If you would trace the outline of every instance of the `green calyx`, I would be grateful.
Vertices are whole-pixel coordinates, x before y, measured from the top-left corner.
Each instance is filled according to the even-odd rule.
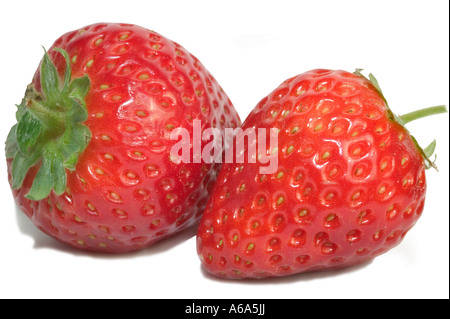
[[[388,110],[388,117],[392,120],[397,122],[402,125],[406,129],[405,125],[410,122],[428,116],[447,112],[447,109],[445,105],[434,106],[422,109],[398,116],[393,113],[390,108],[384,96],[377,80],[371,73],[368,79],[361,73],[362,69],[356,69],[354,74],[363,78],[371,82],[385,102]],[[436,146],[436,140],[433,140],[427,147],[423,148],[419,145],[415,137],[410,134],[411,137],[415,145],[421,154],[425,162],[426,168],[432,167],[437,170],[435,162],[430,159],[434,153]]]
[[[23,99],[16,112],[17,123],[11,128],[6,141],[6,158],[12,158],[12,188],[17,189],[21,186],[28,171],[34,165],[41,164],[38,172],[26,197],[32,200],[40,200],[46,198],[52,190],[59,195],[65,192],[67,178],[66,169],[74,171],[79,156],[90,142],[91,134],[87,126],[81,124],[87,120],[88,115],[84,99],[90,87],[90,81],[87,75],[71,80],[71,68],[68,54],[64,49],[55,48],[64,58],[66,62],[64,79],[60,78],[56,68],[45,51],[41,65],[40,71],[41,77],[40,81],[42,93],[38,92],[31,83],[27,88]]]

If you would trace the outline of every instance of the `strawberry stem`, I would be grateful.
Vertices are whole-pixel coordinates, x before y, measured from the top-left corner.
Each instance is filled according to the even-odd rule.
[[[399,116],[400,121],[403,125],[412,121],[432,115],[444,113],[448,112],[447,111],[447,109],[445,105],[438,105],[440,106],[435,106],[422,109],[415,111]]]

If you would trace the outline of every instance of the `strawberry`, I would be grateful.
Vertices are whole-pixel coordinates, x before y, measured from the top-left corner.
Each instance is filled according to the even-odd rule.
[[[241,163],[224,163],[198,229],[197,240],[197,252],[205,269],[215,275],[227,278],[257,278],[289,275],[303,272],[344,267],[363,262],[384,253],[399,244],[421,215],[424,207],[426,185],[425,168],[434,164],[428,159],[435,143],[423,151],[402,124],[416,118],[445,111],[444,105],[398,117],[391,112],[375,78],[370,74],[370,81],[358,70],[353,73],[321,69],[310,71],[287,80],[261,101],[249,115],[242,127],[243,132],[250,128],[266,129],[275,128],[278,132],[278,145],[265,147],[260,155],[277,156],[278,164],[273,172],[261,172],[268,166],[260,161],[252,164],[250,155]]]
[[[141,249],[157,241],[198,223],[206,203],[219,166],[212,163],[174,163],[169,155],[171,147],[176,141],[169,139],[173,128],[183,128],[191,132],[193,119],[201,120],[203,128],[214,126],[221,129],[240,125],[240,120],[230,100],[216,81],[199,60],[178,44],[153,31],[135,25],[102,23],[88,26],[65,34],[58,39],[45,55],[16,113],[17,123],[11,129],[5,146],[10,183],[16,203],[39,229],[58,240],[76,248],[101,252],[120,253]]]

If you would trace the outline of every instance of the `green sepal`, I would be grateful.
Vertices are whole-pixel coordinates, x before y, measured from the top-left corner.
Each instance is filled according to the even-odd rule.
[[[48,105],[53,106],[57,106],[58,104],[60,89],[60,79],[55,65],[51,62],[47,52],[45,52],[43,60],[41,66],[41,85],[43,94],[46,100]]]
[[[88,114],[84,100],[86,93],[83,92],[84,88],[78,89],[80,88],[76,88],[69,94],[69,98],[67,102],[70,106],[67,112],[67,116],[71,119],[73,123],[78,123],[86,121],[88,117]],[[85,81],[79,81],[80,84],[85,85]],[[86,77],[88,81],[90,80]],[[89,81],[88,84],[89,86]]]
[[[29,153],[31,148],[34,146],[41,132],[42,126],[42,122],[38,119],[30,112],[25,112],[21,118],[20,122],[18,124],[16,132],[17,144],[19,149],[21,153],[25,155]]]
[[[434,153],[436,146],[436,140],[433,140],[427,147],[423,149],[424,152],[427,157],[431,157]]]
[[[35,150],[26,156],[23,155],[18,151],[13,159],[11,166],[12,182],[12,188],[15,189],[19,188],[22,184],[25,177],[29,169],[37,163],[41,155],[39,151]]]
[[[86,74],[85,76],[77,78],[72,81],[69,86],[69,90],[74,98],[81,97],[83,98],[82,100],[84,101],[84,96],[85,97],[89,90],[90,86],[90,80],[89,78]]]
[[[66,65],[64,78],[61,80],[58,74],[57,69],[50,59],[46,51],[41,64],[41,83],[42,93],[37,91],[33,85],[28,86],[21,104],[17,105],[16,117],[17,123],[11,128],[6,141],[5,153],[7,158],[11,159],[12,188],[16,189],[21,187],[30,168],[40,163],[40,167],[33,181],[29,192],[26,197],[33,200],[40,200],[46,198],[52,190],[57,194],[61,194],[65,191],[67,178],[66,169],[74,171],[80,155],[90,142],[91,134],[87,126],[83,124],[88,118],[85,99],[90,87],[90,81],[87,75],[71,80],[72,75],[69,56],[65,49],[55,48],[65,59]]]
[[[43,159],[42,164],[35,178],[29,193],[25,194],[27,198],[33,200],[39,200],[47,197],[53,189],[56,194],[60,195],[65,191],[66,183],[66,175],[63,163],[63,156],[56,143],[50,143],[44,148],[43,155]]]
[[[79,156],[85,148],[89,142],[91,138],[91,133],[88,128],[84,125],[80,124],[76,124],[71,127],[68,127],[64,133],[61,137],[58,144],[65,160],[64,161],[64,167],[72,171],[74,170]]]
[[[18,124],[19,123],[15,123],[11,128],[8,134],[6,142],[5,153],[6,158],[14,158],[16,154],[17,154],[19,150],[18,145],[16,141],[16,132]]]
[[[66,51],[59,48],[58,48],[53,49],[61,54],[62,54],[65,59],[66,63],[66,66],[64,79],[63,90],[66,89],[69,87],[70,82],[71,78],[71,74],[70,59],[68,54]],[[64,95],[65,92],[63,91],[62,94]]]

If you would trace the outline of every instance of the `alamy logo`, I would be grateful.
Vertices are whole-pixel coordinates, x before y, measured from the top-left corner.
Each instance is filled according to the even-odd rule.
[[[201,120],[193,120],[193,135],[191,138],[189,129],[179,127],[172,130],[170,135],[170,139],[178,142],[173,145],[170,152],[171,160],[176,163],[201,163],[202,161],[206,163],[245,163],[260,163],[259,173],[264,174],[271,174],[276,172],[278,168],[278,130],[275,128],[248,128],[244,130],[241,128],[225,128],[223,133],[220,129],[211,127],[207,128],[202,131]],[[202,149],[202,142],[207,142]]]

